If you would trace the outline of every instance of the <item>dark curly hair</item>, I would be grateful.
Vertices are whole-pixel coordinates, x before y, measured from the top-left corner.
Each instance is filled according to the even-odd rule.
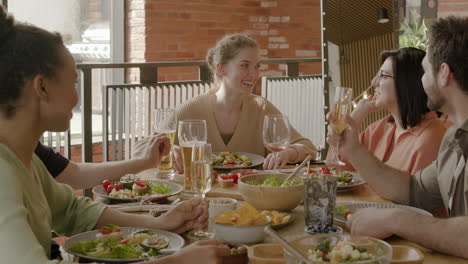
[[[18,107],[17,102],[22,93],[22,89],[27,82],[38,75],[42,75],[48,78],[54,78],[58,68],[64,65],[63,59],[61,55],[61,51],[64,47],[62,37],[57,33],[50,32],[29,24],[16,22],[14,18],[0,5],[0,112],[7,118],[11,118],[15,113]]]
[[[426,53],[425,51],[415,48],[408,47],[395,50],[382,52],[381,57],[382,64],[387,58],[391,58],[393,67],[396,94],[399,111],[403,128],[413,127],[420,123],[423,119],[425,114],[430,111],[427,107],[427,96],[422,85],[421,78],[424,73],[421,63]],[[388,121],[393,122],[393,118]]]

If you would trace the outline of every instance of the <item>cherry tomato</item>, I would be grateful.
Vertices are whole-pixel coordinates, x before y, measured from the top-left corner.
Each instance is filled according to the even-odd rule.
[[[239,177],[238,173],[229,173],[228,175],[230,179],[233,179],[234,184],[237,184],[238,182]]]
[[[349,209],[348,211],[346,211],[344,215],[346,220],[349,220],[353,214],[353,211],[352,213]]]
[[[113,232],[111,229],[105,230],[107,229],[99,229],[98,232],[104,235],[105,235],[109,234]]]
[[[136,181],[135,184],[140,187],[145,187],[146,185],[140,181]]]
[[[109,180],[104,180],[102,183],[102,187],[107,190],[107,187],[112,184]]]
[[[323,167],[319,170],[321,174],[331,174],[330,170],[326,167]]]
[[[114,184],[114,189],[116,189],[116,191],[119,191],[123,189],[123,184],[116,184],[115,186]]]
[[[226,161],[227,164],[234,164],[236,160],[234,157],[229,157]]]
[[[121,244],[128,244],[130,240],[128,239],[124,239],[126,240],[122,240],[121,242],[118,243]]]
[[[114,188],[114,185],[111,184],[109,185],[108,186],[106,189],[108,193],[111,193]]]
[[[221,174],[220,173],[219,177],[224,180],[226,180],[231,179],[229,175]]]

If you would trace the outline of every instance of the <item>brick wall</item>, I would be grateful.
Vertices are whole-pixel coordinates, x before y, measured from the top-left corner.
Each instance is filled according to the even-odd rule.
[[[438,13],[438,17],[444,17],[450,15],[468,16],[468,0],[439,0]]]
[[[321,56],[320,23],[320,0],[191,0],[141,0],[133,1],[127,0],[127,61],[179,61],[204,60],[208,48],[213,46],[224,34],[240,32],[250,35],[258,41],[261,47],[261,56],[265,58],[285,58],[304,57],[308,58]],[[172,69],[163,69],[158,72],[159,81],[165,81],[197,78],[196,68]],[[284,75],[285,65],[264,65],[262,69],[264,75]],[[302,65],[300,69],[301,73],[308,74],[322,72],[320,63]],[[130,81],[137,81],[137,76],[133,74]]]

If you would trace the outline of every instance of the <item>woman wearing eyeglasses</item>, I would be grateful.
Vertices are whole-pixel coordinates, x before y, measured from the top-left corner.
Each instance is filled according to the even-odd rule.
[[[372,81],[372,85],[375,89],[375,95],[370,98],[361,100],[350,116],[360,125],[369,113],[384,109],[391,113],[388,116],[369,125],[360,135],[360,142],[381,161],[390,166],[413,174],[426,167],[436,159],[440,144],[445,133],[446,128],[435,112],[430,111],[427,107],[427,97],[421,82],[423,71],[421,63],[425,55],[424,51],[414,48],[404,48],[392,51],[386,51],[381,54],[382,65],[377,74]],[[352,166],[348,164],[337,168],[348,170],[355,170]],[[331,155],[335,150],[331,149],[327,155]]]

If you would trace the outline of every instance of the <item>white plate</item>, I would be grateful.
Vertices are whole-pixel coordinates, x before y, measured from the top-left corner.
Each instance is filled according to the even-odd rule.
[[[354,172],[350,172],[353,176],[353,181],[345,185],[337,185],[337,192],[343,192],[351,190],[357,187],[366,183],[366,181],[361,177],[359,173]]]
[[[71,246],[80,241],[92,240],[96,239],[97,230],[93,230],[75,235],[69,238],[65,243],[63,247],[66,252],[73,255],[80,257],[81,259],[85,259],[93,261],[111,263],[123,263],[143,261],[149,258],[120,259],[97,258],[84,255],[72,252],[69,249]],[[129,235],[138,231],[143,230],[151,230],[160,235],[167,237],[169,240],[169,244],[167,248],[160,250],[161,256],[166,255],[180,249],[184,246],[185,242],[183,238],[179,235],[174,233],[162,230],[156,229],[145,228],[135,227],[121,227],[121,232],[124,236]]]
[[[98,196],[109,199],[113,201],[126,202],[131,202],[138,201],[142,199],[148,198],[150,196],[144,196],[133,198],[120,198],[110,197],[107,192],[102,186],[103,185],[99,185],[94,187],[93,186],[92,192]],[[183,189],[181,185],[169,182],[163,181],[150,181],[153,183],[159,183],[167,185],[171,187],[171,192],[167,194],[155,195],[151,195],[151,200],[158,200],[166,198],[180,193]]]
[[[264,158],[261,156],[256,154],[243,152],[234,152],[236,153],[240,156],[244,155],[248,157],[252,162],[252,165],[246,166],[237,166],[237,165],[233,167],[215,166],[213,166],[213,169],[220,170],[230,170],[243,169],[254,168],[260,165],[264,162]],[[213,152],[214,155],[219,156],[219,154],[222,152]]]
[[[336,203],[336,207],[343,205],[346,205],[349,209],[350,211],[355,212],[360,209],[369,208],[399,208],[409,210],[423,215],[432,216],[432,214],[422,209],[421,209],[414,207],[409,206],[390,203],[383,203],[369,202],[347,201],[337,201]],[[334,220],[341,223],[345,223],[346,221],[344,215],[338,215],[335,211],[335,215]]]

